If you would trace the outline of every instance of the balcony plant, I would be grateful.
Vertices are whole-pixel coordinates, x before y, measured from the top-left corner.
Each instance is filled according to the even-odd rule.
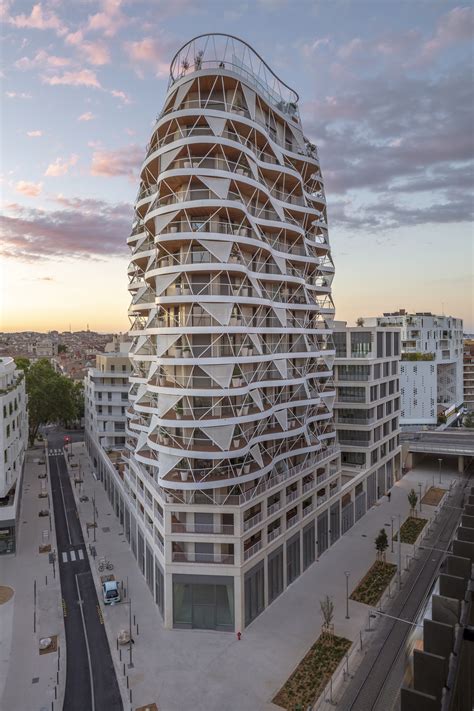
[[[174,405],[174,410],[176,417],[177,420],[181,420],[183,415],[183,406],[181,401]]]
[[[192,352],[189,346],[185,346],[183,349],[182,354],[184,358],[188,358],[192,357]]]
[[[232,386],[235,387],[240,387],[242,384],[242,373],[240,367],[236,366],[235,365],[232,377]]]

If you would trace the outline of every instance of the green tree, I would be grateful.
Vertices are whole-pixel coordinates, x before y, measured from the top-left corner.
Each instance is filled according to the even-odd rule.
[[[64,344],[59,344],[58,347],[58,354],[65,353],[68,351],[67,346]]]
[[[29,443],[33,445],[40,427],[45,424],[61,422],[67,425],[80,417],[83,403],[82,383],[77,384],[68,378],[56,372],[53,367],[47,359],[41,359],[31,365],[26,374],[26,389],[28,397],[29,429]]]
[[[418,496],[413,488],[409,493],[407,497],[409,502],[412,516],[416,516],[416,508],[418,500]]]
[[[375,545],[377,553],[377,557],[380,561],[382,557],[385,562],[385,554],[389,544],[388,541],[388,537],[386,532],[384,528],[382,528],[379,533],[375,540]]]
[[[471,412],[469,412],[464,416],[463,421],[463,426],[466,428],[474,428],[474,414]]]
[[[14,359],[17,368],[24,371],[26,373],[27,373],[29,369],[31,364],[29,359],[27,358],[22,357],[18,357]]]

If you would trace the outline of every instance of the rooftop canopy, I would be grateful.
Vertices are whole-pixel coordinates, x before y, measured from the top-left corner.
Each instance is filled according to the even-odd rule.
[[[233,36],[220,33],[198,35],[180,48],[172,60],[170,68],[170,86],[183,77],[197,71],[212,69],[222,69],[237,74],[256,89],[266,100],[280,110],[294,116],[297,112],[298,94],[281,80],[276,75],[253,48],[241,39]]]

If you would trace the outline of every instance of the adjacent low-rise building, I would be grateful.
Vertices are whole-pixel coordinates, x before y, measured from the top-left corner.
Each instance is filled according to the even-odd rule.
[[[131,371],[131,364],[128,354],[131,344],[115,337],[105,348],[105,352],[96,356],[96,367],[88,370],[84,383],[85,407],[85,426],[96,440],[99,446],[107,450],[122,449],[125,445],[126,411],[129,401],[129,375]]]
[[[469,412],[474,412],[474,339],[467,339],[464,341],[463,364],[464,398],[464,405]]]
[[[400,425],[433,425],[450,420],[463,402],[463,320],[449,316],[439,316],[428,312],[418,313],[407,313],[404,309],[378,317],[364,319],[365,326],[376,326],[388,328],[397,327],[401,329],[401,342],[402,360],[400,368],[401,414]]]
[[[0,554],[14,553],[16,549],[17,525],[19,515],[24,461],[28,438],[27,398],[25,391],[25,383],[23,371],[17,370],[13,358],[3,356],[0,360],[0,514]]]
[[[400,475],[401,470],[399,365],[400,361],[400,330],[375,327],[347,327],[344,322],[336,322],[334,336],[336,355],[334,370],[336,389],[336,400],[334,406],[337,437],[341,449],[342,483],[345,495],[342,501],[341,517],[343,530],[361,517],[379,498],[387,493]]]

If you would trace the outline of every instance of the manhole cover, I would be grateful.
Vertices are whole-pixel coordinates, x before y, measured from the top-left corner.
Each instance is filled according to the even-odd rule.
[[[34,677],[32,680],[32,684],[35,684],[39,682],[39,677]]]
[[[105,532],[110,532],[110,527],[103,527],[102,530],[105,534]]]

